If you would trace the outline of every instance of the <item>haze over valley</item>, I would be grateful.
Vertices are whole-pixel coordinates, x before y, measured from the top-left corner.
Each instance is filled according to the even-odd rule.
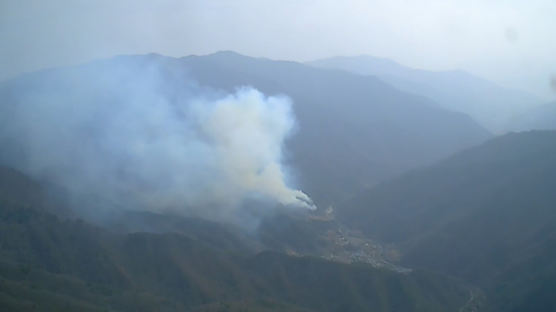
[[[0,95],[0,311],[556,311],[556,230],[556,104],[550,81],[555,60],[536,50],[545,33],[539,27],[552,24],[545,13],[556,9],[550,2],[470,4],[430,1],[416,4],[350,1],[342,5],[309,1],[261,4],[243,0],[234,4],[164,1],[158,6],[145,2],[49,3],[9,1],[0,5],[0,37],[8,46],[1,56]],[[341,38],[329,27],[336,24],[347,35]],[[411,34],[417,34],[423,46],[416,49]],[[503,39],[500,43],[492,31],[500,28]],[[408,13],[409,9],[422,13],[422,20]],[[505,51],[500,44],[511,44],[515,51]],[[547,42],[546,51],[556,48]]]

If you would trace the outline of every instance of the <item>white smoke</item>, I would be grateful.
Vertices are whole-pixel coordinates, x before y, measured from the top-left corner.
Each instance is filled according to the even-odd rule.
[[[284,172],[281,163],[282,149],[284,140],[292,130],[294,123],[291,111],[291,102],[286,98],[270,97],[266,98],[257,90],[250,88],[242,88],[237,93],[211,103],[202,102],[196,104],[194,116],[200,120],[200,132],[205,135],[213,149],[219,169],[227,181],[220,188],[229,189],[238,194],[253,192],[270,197],[285,205],[299,206],[314,209],[310,197],[298,190],[293,190],[286,186]]]
[[[283,96],[266,96],[251,87],[238,88],[234,94],[225,94],[197,86],[180,74],[161,70],[158,65],[129,62],[112,61],[63,71],[36,75],[4,86],[1,96],[0,139],[9,152],[3,155],[3,161],[35,177],[55,182],[76,193],[88,193],[129,205],[137,205],[155,210],[195,210],[209,216],[228,214],[249,199],[271,201],[287,206],[315,209],[311,199],[301,191],[288,187],[283,160],[283,145],[295,125],[290,100]]]

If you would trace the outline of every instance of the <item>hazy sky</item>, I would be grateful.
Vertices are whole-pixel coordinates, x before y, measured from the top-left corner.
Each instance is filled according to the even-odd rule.
[[[211,53],[218,50],[233,50],[247,55],[303,61],[332,56],[367,54],[390,58],[406,65],[427,69],[463,69],[505,85],[530,91],[547,99],[556,97],[556,88],[550,89],[550,78],[556,80],[556,0],[422,0],[345,0],[341,1],[323,0],[268,1],[258,0],[151,1],[145,0],[0,0],[0,79],[11,77],[19,73],[54,66],[72,64],[117,54],[156,52],[172,56]]]

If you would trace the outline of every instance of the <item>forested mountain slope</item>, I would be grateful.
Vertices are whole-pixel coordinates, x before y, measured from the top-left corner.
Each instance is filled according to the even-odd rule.
[[[555,302],[547,293],[556,277],[556,268],[552,259],[556,252],[556,169],[556,131],[532,131],[505,135],[460,153],[432,166],[414,171],[378,186],[348,202],[340,212],[342,220],[381,241],[395,244],[402,249],[402,262],[408,265],[441,271],[483,286],[492,291],[490,298],[492,305],[502,311],[537,310],[533,307],[554,308]]]

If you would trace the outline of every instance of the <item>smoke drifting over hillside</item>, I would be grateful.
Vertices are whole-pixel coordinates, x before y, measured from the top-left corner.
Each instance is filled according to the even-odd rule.
[[[182,74],[168,70],[154,62],[146,64],[130,61],[122,62],[118,58],[80,67],[53,72],[35,74],[30,84],[14,80],[0,93],[7,102],[1,106],[0,142],[14,152],[2,155],[2,162],[9,164],[36,178],[53,181],[70,190],[72,194],[85,194],[103,198],[121,205],[157,210],[192,212],[207,216],[221,218],[234,213],[246,199],[274,203],[288,206],[315,209],[311,199],[301,191],[289,188],[282,160],[284,140],[290,135],[295,123],[289,98],[279,96],[266,96],[251,87],[242,87],[232,94],[226,94],[198,86]]]

